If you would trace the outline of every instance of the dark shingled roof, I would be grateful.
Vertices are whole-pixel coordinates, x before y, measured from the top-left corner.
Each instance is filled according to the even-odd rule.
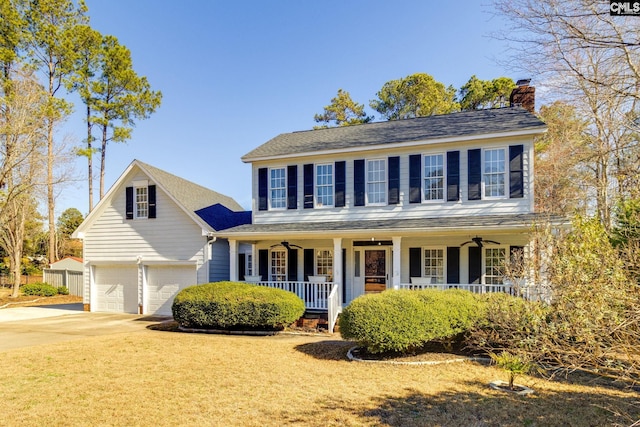
[[[401,120],[389,121],[281,134],[243,156],[241,160],[248,162],[258,159],[293,154],[313,153],[328,150],[336,150],[360,147],[448,138],[477,136],[526,130],[539,131],[546,129],[546,125],[533,114],[521,107],[512,107],[496,109],[478,110]]]
[[[345,221],[323,222],[304,222],[271,224],[246,224],[224,230],[223,235],[231,237],[235,234],[241,235],[260,234],[274,234],[281,236],[285,233],[304,233],[315,234],[320,233],[324,234],[332,232],[363,231],[369,230],[378,232],[399,230],[432,231],[458,229],[503,227],[510,228],[527,228],[537,223],[550,222],[560,225],[568,222],[565,218],[543,214],[530,213],[515,215],[511,214],[479,216],[446,217],[405,219]]]

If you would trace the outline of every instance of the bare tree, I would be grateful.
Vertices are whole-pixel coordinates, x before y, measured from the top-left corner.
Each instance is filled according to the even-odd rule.
[[[510,28],[498,36],[511,44],[512,53],[509,64],[536,77],[556,99],[562,99],[576,107],[578,113],[587,123],[584,133],[586,139],[584,164],[592,174],[587,182],[597,215],[608,231],[611,226],[611,212],[616,201],[630,179],[637,180],[638,150],[634,134],[638,129],[638,102],[640,98],[640,28],[635,17],[609,16],[609,2],[594,0],[582,0],[571,2],[556,0],[494,0],[496,11],[510,22]]]
[[[25,233],[25,224],[28,218],[33,217],[36,209],[35,196],[39,187],[43,185],[42,163],[46,160],[43,153],[47,143],[42,133],[47,96],[42,86],[38,84],[32,75],[15,71],[4,75],[0,89],[0,225],[0,246],[8,254],[10,261],[10,269],[13,276],[13,297],[18,296],[21,273],[21,263]]]

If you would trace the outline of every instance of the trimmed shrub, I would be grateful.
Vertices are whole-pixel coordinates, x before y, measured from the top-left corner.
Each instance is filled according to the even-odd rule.
[[[188,287],[179,292],[174,299],[172,309],[174,319],[183,327],[213,329],[278,329],[294,322],[304,314],[305,308],[304,302],[296,295],[289,291],[237,282],[217,282]]]
[[[418,349],[433,340],[449,340],[466,331],[484,315],[483,306],[473,294],[467,291],[453,290],[388,291],[377,294],[364,295],[353,300],[349,306],[344,309],[339,320],[339,326],[343,338],[356,341],[370,353],[382,353],[386,352],[405,353]]]
[[[69,295],[69,290],[67,287],[63,286],[57,288],[57,293],[60,295]]]
[[[36,283],[28,284],[21,286],[22,295],[43,296],[53,296],[58,294],[58,290],[53,286],[49,284],[41,282]]]

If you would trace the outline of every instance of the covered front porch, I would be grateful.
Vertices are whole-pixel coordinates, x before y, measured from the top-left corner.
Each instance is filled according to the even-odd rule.
[[[309,310],[333,311],[337,314],[344,305],[361,295],[390,289],[459,288],[478,293],[501,292],[524,296],[524,279],[505,275],[505,265],[519,259],[530,249],[530,233],[532,225],[537,218],[534,214],[486,216],[458,218],[433,218],[375,221],[359,221],[319,223],[249,224],[226,230],[219,234],[229,240],[230,280],[243,280],[292,291],[303,299]]]

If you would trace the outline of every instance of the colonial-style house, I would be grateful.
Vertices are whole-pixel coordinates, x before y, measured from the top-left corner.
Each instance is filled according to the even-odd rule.
[[[72,237],[83,239],[84,285],[85,310],[164,315],[170,315],[173,298],[180,289],[191,285],[229,279],[229,246],[226,239],[218,238],[215,233],[232,226],[250,222],[250,214],[231,198],[188,181],[135,159],[74,233]]]
[[[502,265],[512,253],[521,251],[529,244],[531,227],[540,218],[534,211],[534,137],[546,131],[546,125],[527,109],[517,105],[511,107],[280,134],[241,157],[243,161],[252,165],[252,222],[213,233],[229,242],[231,280],[245,280],[292,290],[305,299],[308,308],[329,310],[330,325],[342,305],[365,293],[394,288],[457,287],[481,292],[505,289]],[[525,84],[516,89],[511,100],[518,104],[518,90],[529,98],[532,89]]]

